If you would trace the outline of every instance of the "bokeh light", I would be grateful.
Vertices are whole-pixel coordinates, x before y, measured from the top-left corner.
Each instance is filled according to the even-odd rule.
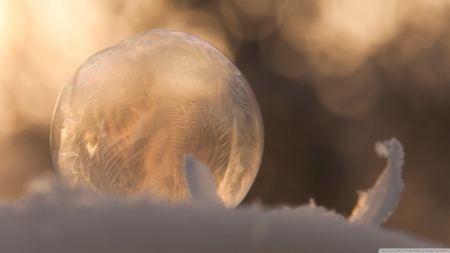
[[[0,141],[0,172],[2,176],[0,194],[4,198],[18,198],[24,191],[28,181],[41,174],[52,173],[50,158],[39,158],[33,155],[48,149],[49,124],[54,104],[66,78],[90,55],[125,38],[148,29],[169,28],[189,32],[213,44],[233,60],[249,81],[261,106],[266,132],[266,146],[260,172],[245,202],[260,198],[264,204],[288,203],[294,205],[305,203],[312,197],[320,204],[334,209],[343,214],[349,214],[357,198],[356,190],[370,187],[383,164],[373,154],[373,142],[395,136],[404,144],[406,153],[404,176],[406,186],[403,199],[387,226],[450,244],[450,221],[446,216],[450,211],[448,181],[450,174],[450,136],[448,132],[450,128],[450,71],[450,1],[446,0],[339,0],[216,0],[112,0],[108,1],[96,0],[1,0],[0,5]]]

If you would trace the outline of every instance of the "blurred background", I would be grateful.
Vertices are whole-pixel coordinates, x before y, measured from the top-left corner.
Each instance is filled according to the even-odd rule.
[[[260,172],[244,203],[259,201],[270,207],[306,204],[311,197],[319,204],[348,217],[358,198],[356,191],[370,189],[387,162],[377,157],[373,150],[375,141],[396,137],[403,143],[406,153],[404,176],[406,187],[399,207],[385,226],[448,245],[450,240],[450,1],[442,0],[0,0],[0,198],[13,201],[23,195],[30,180],[46,174],[54,174],[49,148],[50,123],[54,105],[67,77],[89,56],[134,34],[153,28],[167,28],[189,32],[210,42],[230,57],[246,76],[260,104],[265,125],[265,149]]]

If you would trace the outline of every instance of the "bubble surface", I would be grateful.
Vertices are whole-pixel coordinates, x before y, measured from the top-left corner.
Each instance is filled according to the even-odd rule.
[[[151,194],[173,200],[188,200],[190,195],[186,185],[183,169],[183,156],[187,151],[211,168],[218,194],[227,207],[234,207],[243,199],[253,182],[259,169],[263,147],[263,130],[261,114],[256,100],[246,80],[233,63],[220,51],[208,43],[194,36],[185,33],[165,30],[150,30],[127,39],[90,57],[67,81],[55,109],[51,134],[51,146],[54,165],[61,176],[73,184],[83,184],[103,192],[123,194]]]

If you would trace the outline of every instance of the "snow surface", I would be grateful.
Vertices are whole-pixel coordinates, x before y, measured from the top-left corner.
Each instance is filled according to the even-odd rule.
[[[0,203],[0,252],[62,252],[66,253],[79,252],[87,253],[143,252],[180,252],[249,253],[312,252],[361,253],[378,252],[379,248],[412,247],[435,247],[437,246],[402,233],[380,228],[376,225],[381,217],[386,218],[386,213],[392,211],[395,198],[388,198],[384,195],[374,194],[383,189],[388,189],[397,195],[400,185],[396,188],[398,171],[402,163],[399,159],[402,153],[398,142],[394,141],[382,143],[378,151],[388,157],[390,163],[374,188],[368,192],[364,210],[373,208],[377,210],[374,215],[369,211],[357,211],[359,219],[353,218],[353,224],[341,216],[322,207],[317,207],[314,203],[296,208],[285,207],[275,211],[256,205],[229,209],[217,204],[214,193],[201,193],[212,189],[212,179],[207,167],[198,162],[191,156],[186,156],[185,170],[193,199],[192,203],[173,203],[147,196],[128,197],[96,193],[84,188],[72,188],[62,181],[53,179],[42,179],[31,184],[29,195],[15,203]],[[390,174],[396,174],[397,176],[385,176]],[[354,222],[359,220],[372,222]]]

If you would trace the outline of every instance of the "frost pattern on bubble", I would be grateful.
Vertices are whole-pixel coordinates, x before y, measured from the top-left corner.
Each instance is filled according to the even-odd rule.
[[[136,194],[149,193],[174,200],[185,200],[190,198],[185,182],[183,167],[184,154],[188,152],[211,169],[218,194],[227,206],[232,207],[237,205],[247,193],[258,171],[263,149],[263,132],[262,121],[258,105],[246,80],[232,62],[217,49],[201,39],[185,33],[165,30],[151,30],[125,40],[96,54],[83,63],[67,82],[56,106],[52,125],[51,142],[54,164],[61,176],[74,184],[86,184],[97,190],[122,194]]]

